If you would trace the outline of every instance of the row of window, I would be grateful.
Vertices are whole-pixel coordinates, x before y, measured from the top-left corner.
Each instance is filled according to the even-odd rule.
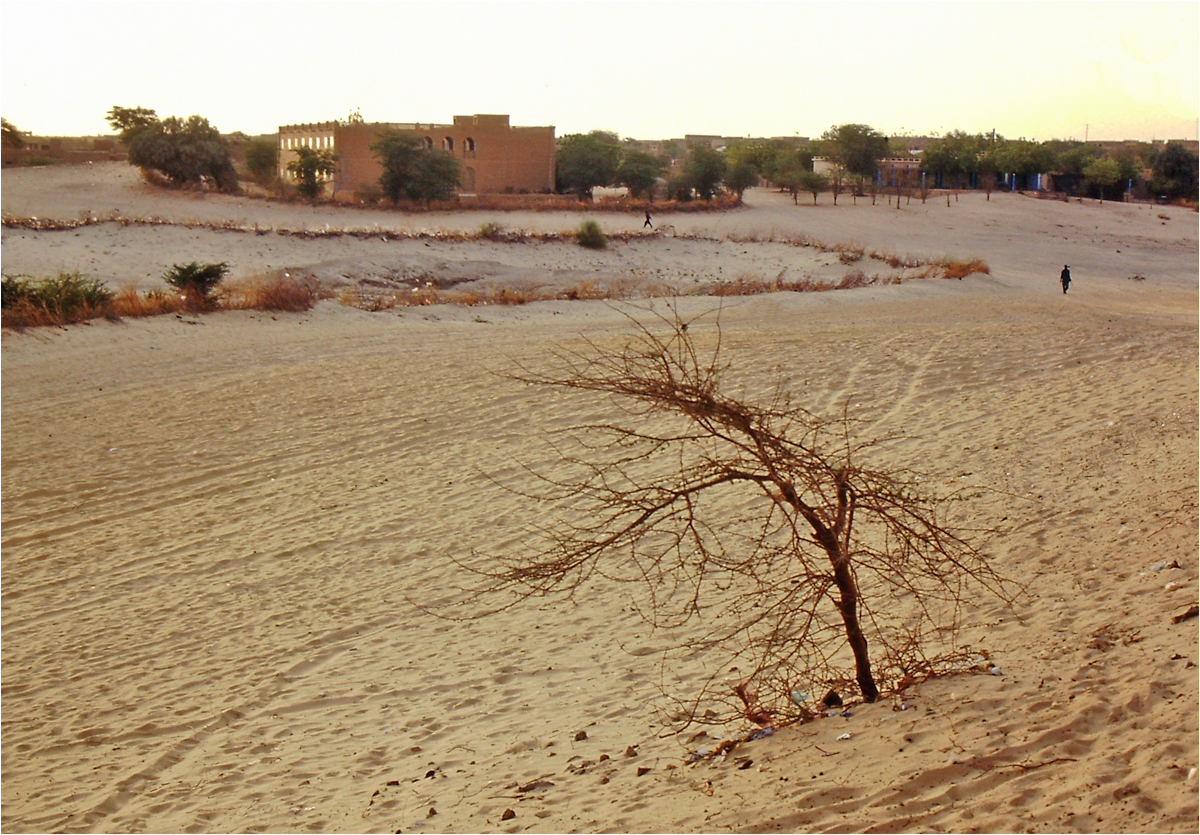
[[[333,145],[333,136],[320,136],[318,137],[286,137],[281,140],[281,150],[288,150],[300,147],[307,147],[317,149],[332,149]]]
[[[286,137],[281,140],[281,150],[292,150],[299,147],[305,147],[317,149],[332,149],[334,144],[333,136],[320,136],[316,137]],[[464,153],[473,153],[477,150],[474,138],[468,137],[462,142]],[[452,152],[455,150],[455,140],[451,137],[445,137],[441,144],[442,149]],[[434,148],[434,141],[432,137],[426,136],[423,140],[423,146],[430,151]]]
[[[476,144],[474,138],[468,137],[463,141],[463,149],[465,152],[472,153],[476,150]],[[455,150],[455,140],[451,137],[445,137],[442,141],[441,145],[442,149],[452,152]],[[434,146],[434,141],[432,137],[426,136],[423,140],[423,144],[426,149],[432,150]]]

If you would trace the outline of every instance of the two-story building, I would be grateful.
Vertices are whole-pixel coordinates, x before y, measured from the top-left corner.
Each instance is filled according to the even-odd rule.
[[[440,149],[454,156],[461,168],[460,193],[551,193],[555,186],[555,130],[554,126],[532,127],[510,126],[508,115],[478,115],[455,116],[451,124],[403,123],[328,122],[282,126],[279,130],[279,175],[286,180],[293,179],[286,166],[296,158],[296,148],[303,147],[331,151],[338,156],[337,171],[326,188],[334,199],[352,199],[355,192],[378,183],[382,172],[381,163],[370,147],[385,130],[399,130],[410,134],[429,149]]]

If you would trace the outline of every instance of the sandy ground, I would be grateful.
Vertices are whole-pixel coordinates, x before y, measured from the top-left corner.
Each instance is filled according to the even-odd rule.
[[[993,275],[818,294],[782,294],[727,300],[719,315],[733,384],[755,390],[781,376],[810,408],[835,415],[848,403],[869,436],[902,435],[885,453],[951,482],[995,488],[977,513],[1007,532],[991,546],[996,566],[1030,589],[1014,610],[979,599],[963,638],[989,653],[1002,675],[967,674],[926,682],[906,694],[739,746],[725,761],[690,763],[701,742],[663,732],[664,691],[683,695],[722,668],[723,656],[701,653],[662,671],[660,652],[689,634],[654,632],[630,612],[626,589],[596,582],[571,601],[534,603],[480,621],[444,621],[421,612],[465,579],[455,562],[479,553],[516,553],[540,507],[495,485],[526,466],[554,466],[547,432],[613,414],[608,403],[525,387],[498,375],[518,363],[545,368],[552,350],[590,341],[615,348],[631,331],[621,309],[595,302],[557,302],[502,309],[434,307],[373,314],[327,302],[300,316],[244,313],[115,322],[2,336],[3,831],[1196,831],[1198,744],[1197,620],[1171,620],[1197,600],[1197,230],[1195,214],[1157,207],[1056,203],[1009,195],[965,196],[954,205],[794,207],[788,198],[755,192],[740,212],[655,218],[661,224],[714,236],[713,250],[665,250],[679,241],[651,241],[639,259],[676,274],[757,272],[790,254],[748,243],[740,257],[725,237],[800,235],[904,253],[984,257]],[[403,215],[334,211],[148,192],[122,167],[4,172],[4,213],[70,219],[85,211],[316,227],[473,229],[489,218],[515,229],[571,229],[578,215]],[[265,264],[262,235],[92,226],[88,234],[3,231],[5,273],[79,268],[111,281],[153,279],[162,264],[195,259]],[[605,270],[570,251],[468,244],[438,252],[443,261],[500,263],[532,280],[553,270]],[[348,239],[283,251],[278,263],[303,269],[330,263],[418,269],[409,249]],[[1065,298],[1056,284],[1062,262],[1071,262],[1077,283]],[[682,299],[685,316],[716,308],[713,299]],[[607,229],[642,221],[601,216]]]

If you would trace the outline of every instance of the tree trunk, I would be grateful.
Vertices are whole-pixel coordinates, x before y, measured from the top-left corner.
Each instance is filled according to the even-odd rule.
[[[850,559],[844,548],[840,537],[845,537],[845,543],[849,542],[849,528],[852,523],[853,506],[848,487],[842,483],[839,490],[839,521],[832,529],[821,522],[812,511],[800,507],[801,513],[812,528],[816,540],[827,554],[834,571],[834,580],[841,598],[835,603],[843,619],[847,638],[855,659],[856,679],[865,702],[870,703],[877,701],[879,692],[872,674],[867,642],[858,620],[858,592],[850,566]],[[796,506],[794,489],[783,493]]]
[[[858,604],[858,594],[847,560],[840,558],[834,568],[834,578],[841,597],[837,605],[842,615],[847,637],[855,659],[856,678],[865,702],[870,703],[877,701],[879,692],[873,678],[866,640],[858,620],[857,608]]]

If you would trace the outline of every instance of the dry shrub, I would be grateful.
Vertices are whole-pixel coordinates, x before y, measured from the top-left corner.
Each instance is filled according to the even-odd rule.
[[[839,259],[842,264],[850,264],[858,261],[862,259],[864,252],[860,249],[852,249],[848,250],[844,250],[839,252]]]
[[[846,273],[840,281],[836,284],[834,289],[854,289],[864,287],[877,281],[875,277],[868,279],[861,270],[853,270]]]
[[[990,268],[987,263],[979,259],[974,259],[967,261],[946,257],[940,264],[943,277],[949,279],[960,279],[975,273],[990,274]]]
[[[136,318],[180,312],[185,308],[184,300],[180,294],[156,289],[140,295],[134,285],[128,285],[117,292],[110,304],[111,315],[123,318]]]
[[[772,281],[750,274],[744,274],[733,281],[714,284],[703,289],[707,294],[722,297],[747,296],[778,292],[819,292],[835,289],[835,285],[805,277],[791,281],[783,280],[782,273]]]
[[[719,297],[748,296],[776,292],[778,288],[776,283],[770,282],[764,279],[747,276],[740,276],[732,282],[717,283],[708,290],[711,295]]]
[[[884,262],[894,269],[899,269],[903,268],[908,269],[914,268],[928,264],[928,260],[909,255],[902,256],[892,252],[886,251],[873,251],[868,254],[871,259]]]
[[[221,308],[232,310],[263,310],[297,312],[310,310],[321,295],[318,282],[310,278],[299,279],[278,271],[253,277],[225,287],[220,298]]]

